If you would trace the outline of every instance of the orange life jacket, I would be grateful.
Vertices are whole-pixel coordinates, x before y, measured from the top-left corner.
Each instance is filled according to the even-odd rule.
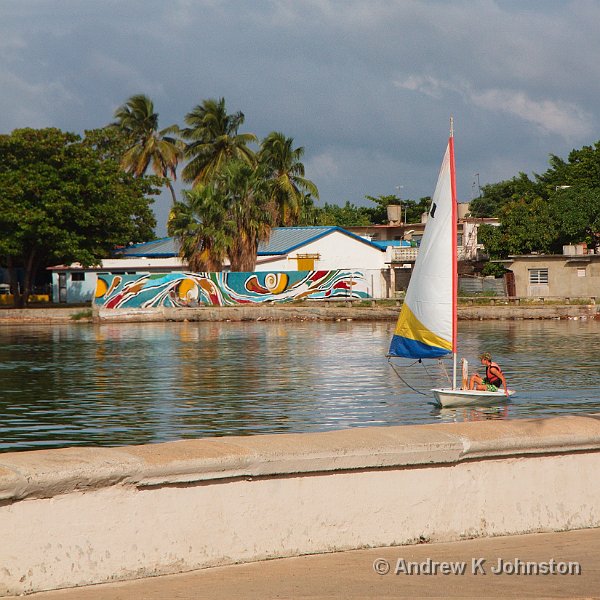
[[[486,368],[486,381],[491,384],[495,386],[502,385],[502,381],[499,376],[492,372],[493,367],[497,372],[501,373],[501,369],[497,363],[491,362]]]

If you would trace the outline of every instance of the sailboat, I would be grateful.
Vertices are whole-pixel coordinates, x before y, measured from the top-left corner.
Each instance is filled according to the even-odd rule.
[[[453,355],[452,387],[432,389],[435,402],[444,407],[486,403],[502,401],[515,392],[511,390],[483,391],[466,389],[464,373],[461,387],[457,387],[457,296],[458,286],[457,255],[457,208],[455,174],[453,124],[451,119],[451,130],[420,247],[387,357],[401,357],[415,359],[438,359]]]

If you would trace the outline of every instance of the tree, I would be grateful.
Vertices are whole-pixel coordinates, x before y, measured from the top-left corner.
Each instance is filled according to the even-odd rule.
[[[181,135],[187,142],[184,153],[189,162],[183,169],[182,174],[184,181],[191,183],[195,186],[208,183],[223,167],[227,162],[233,159],[238,159],[253,165],[255,161],[254,154],[247,144],[257,141],[256,135],[249,133],[239,134],[238,130],[245,120],[242,112],[238,112],[231,115],[227,113],[224,98],[219,100],[209,99],[205,100],[186,115],[184,120],[188,127],[181,130]]]
[[[387,207],[391,205],[401,205],[405,223],[413,223],[420,222],[422,213],[428,212],[431,201],[431,197],[423,197],[418,202],[408,199],[404,200],[395,195],[382,195],[375,197],[366,195],[365,198],[376,204],[376,208],[367,208],[368,213],[373,224],[387,224],[388,220]]]
[[[178,238],[180,245],[180,254],[187,262],[191,270],[196,272],[209,271],[222,271],[225,259],[234,234],[234,226],[228,214],[223,195],[213,184],[198,184],[194,189],[183,191],[184,202],[176,203],[172,210],[169,218],[168,229],[169,234]]]
[[[272,132],[263,140],[258,156],[259,163],[264,167],[269,184],[270,195],[274,214],[274,222],[278,225],[290,226],[298,223],[305,202],[312,196],[318,199],[318,190],[314,183],[304,177],[305,169],[301,159],[304,153],[304,147],[293,148],[293,139],[279,132]],[[306,196],[306,192],[311,196]]]
[[[519,175],[511,179],[492,184],[488,184],[481,187],[482,195],[478,198],[473,199],[470,203],[469,208],[470,212],[473,217],[498,217],[502,207],[510,201],[517,200],[527,197],[539,196],[542,190],[539,184],[533,181],[524,173],[520,173]]]
[[[111,160],[120,165],[122,159],[130,144],[129,136],[124,130],[114,127],[104,127],[99,129],[86,130],[82,142],[84,146],[92,149],[99,160]]]
[[[595,247],[600,244],[600,141],[591,146],[586,146],[569,154],[568,161],[554,155],[550,155],[550,166],[544,174],[536,175],[534,182],[523,173],[513,179],[485,186],[483,197],[471,202],[471,211],[476,216],[497,216],[502,224],[499,228],[479,227],[478,237],[492,258],[502,258],[512,254],[520,254],[532,252],[561,253],[563,245],[585,241]]]
[[[387,207],[390,205],[399,206],[403,205],[401,199],[395,195],[381,195],[377,197],[366,195],[364,198],[376,204],[376,207],[369,207],[367,210],[372,224],[388,224]]]
[[[555,251],[561,251],[562,245],[583,242],[589,244],[593,247],[597,247],[600,242],[600,188],[596,188],[584,186],[578,187],[573,187],[556,190],[550,201],[556,224],[557,240]]]
[[[178,131],[178,127],[174,125],[158,131],[158,114],[154,112],[153,102],[146,96],[142,94],[133,96],[123,105],[116,110],[114,116],[117,121],[108,127],[120,129],[126,134],[128,141],[127,148],[122,156],[121,165],[127,172],[139,177],[145,175],[150,165],[155,175],[161,177],[169,189],[172,197],[172,202],[176,203],[176,195],[169,176],[176,181],[176,169],[183,154],[183,146],[180,140],[170,135]]]
[[[343,206],[325,203],[323,207],[314,207],[311,223],[305,223],[311,225],[334,226],[345,228],[356,226],[367,226],[371,224],[371,220],[368,211],[367,207],[358,207],[348,201]]]
[[[230,162],[220,176],[217,184],[223,191],[226,197],[226,203],[235,227],[235,231],[228,252],[232,271],[254,271],[256,264],[259,243],[268,241],[271,232],[272,216],[269,210],[269,189],[268,184],[260,168],[256,169],[239,160]]]
[[[151,200],[146,196],[158,193],[156,178],[135,178],[125,173],[114,160],[105,160],[98,151],[82,142],[79,136],[52,128],[38,130],[30,129],[15,130],[9,135],[0,135],[0,212],[0,259],[8,268],[17,306],[23,306],[27,301],[35,274],[41,268],[53,263],[78,261],[85,265],[95,264],[117,245],[152,239],[155,219],[150,207]],[[19,290],[17,284],[17,269],[24,271],[23,288]]]
[[[228,162],[210,183],[197,185],[190,191],[184,192],[185,202],[177,204],[172,211],[168,225],[169,234],[177,237],[180,242],[181,254],[193,271],[221,271],[226,257],[230,262],[231,271],[254,271],[259,243],[268,240],[271,229],[271,215],[268,210],[269,196],[264,174],[255,168],[240,160]]]
[[[550,204],[544,199],[540,197],[529,199],[525,198],[512,201],[504,205],[500,212],[499,218],[501,223],[499,227],[488,225],[479,226],[478,239],[485,247],[491,258],[505,258],[510,255],[525,254],[533,252],[549,252],[556,247],[557,239],[557,227],[554,213]]]
[[[585,146],[578,150],[572,150],[566,161],[551,153],[549,161],[550,167],[544,174],[536,176],[538,181],[546,189],[546,195],[550,195],[555,191],[569,187],[596,188],[600,187],[600,140],[592,146]]]

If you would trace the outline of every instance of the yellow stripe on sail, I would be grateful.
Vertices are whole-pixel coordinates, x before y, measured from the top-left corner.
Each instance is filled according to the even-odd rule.
[[[395,332],[395,335],[421,342],[428,345],[442,348],[452,352],[452,344],[451,340],[447,340],[435,334],[422,324],[413,313],[405,302],[401,309]]]

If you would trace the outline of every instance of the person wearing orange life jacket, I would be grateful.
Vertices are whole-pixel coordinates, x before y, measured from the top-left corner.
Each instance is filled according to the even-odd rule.
[[[488,391],[497,391],[501,385],[504,389],[504,394],[508,397],[508,390],[505,377],[499,365],[493,361],[490,352],[484,352],[480,357],[481,362],[486,368],[486,374],[483,378],[477,374],[473,375],[470,380],[469,389],[473,390]]]

